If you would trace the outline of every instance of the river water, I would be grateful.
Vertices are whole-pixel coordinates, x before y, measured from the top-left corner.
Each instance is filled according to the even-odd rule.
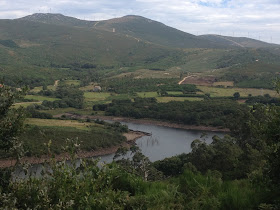
[[[196,139],[200,139],[204,141],[208,144],[212,142],[212,137],[215,135],[222,137],[226,133],[220,132],[215,132],[178,129],[161,126],[153,125],[149,125],[133,123],[121,122],[123,124],[127,125],[129,129],[137,131],[141,131],[152,134],[149,136],[144,136],[136,140],[136,143],[141,150],[144,155],[149,158],[152,162],[183,153],[187,153],[191,152],[191,145],[192,141]],[[42,170],[42,164],[37,164],[31,166],[28,170],[30,174],[32,174],[39,177]],[[114,154],[100,156],[100,162],[109,163],[113,161]],[[21,168],[15,171],[15,177],[25,177],[24,172]],[[202,139],[201,134],[206,134]],[[79,166],[79,161],[77,163]]]
[[[141,131],[146,132],[151,134],[151,136],[144,136],[140,138],[136,141],[137,146],[141,149],[142,153],[149,158],[152,162],[183,153],[187,153],[191,152],[191,145],[192,141],[196,139],[200,139],[208,143],[212,143],[212,137],[215,135],[222,137],[226,133],[220,132],[215,132],[191,130],[180,129],[154,125],[149,125],[133,123],[121,122],[123,124],[127,125],[129,129],[137,131]],[[109,155],[101,156],[101,161],[108,162],[112,161],[114,154]],[[202,134],[207,134],[202,138],[200,138]]]

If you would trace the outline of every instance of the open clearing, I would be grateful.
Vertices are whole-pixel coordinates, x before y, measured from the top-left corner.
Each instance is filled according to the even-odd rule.
[[[89,127],[93,125],[95,125],[96,126],[98,124],[85,122],[80,122],[73,120],[65,120],[47,119],[42,119],[28,118],[25,123],[28,124],[40,126],[57,127],[71,127],[83,130],[89,130]]]
[[[277,95],[276,91],[267,89],[263,89],[247,88],[221,88],[205,86],[197,86],[197,88],[201,90],[204,94],[209,93],[211,97],[215,97],[232,96],[235,92],[239,92],[240,94],[240,96],[246,97],[250,94],[252,94],[252,96],[256,96],[261,95],[268,94],[271,96],[277,96]]]
[[[27,95],[23,98],[27,99],[39,101],[45,101],[43,100],[51,101],[60,100],[58,98],[54,98],[45,96],[35,95]]]
[[[90,101],[94,102],[99,101],[105,101],[107,98],[111,96],[111,93],[105,92],[99,92],[101,93],[95,92],[86,92],[85,91],[84,96],[86,100],[86,101]]]
[[[166,103],[172,101],[187,101],[185,100],[190,101],[199,101],[203,100],[203,98],[193,97],[157,97],[157,101],[161,103]]]

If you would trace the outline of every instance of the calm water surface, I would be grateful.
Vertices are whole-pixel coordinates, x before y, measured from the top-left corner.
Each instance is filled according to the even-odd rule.
[[[133,123],[127,123],[123,122],[121,123],[127,125],[129,129],[151,133],[151,136],[145,136],[138,139],[136,143],[139,147],[144,155],[148,157],[151,161],[155,161],[159,160],[176,155],[184,153],[188,153],[191,152],[191,144],[193,140],[198,139],[204,140],[208,143],[212,143],[212,137],[215,135],[222,137],[225,134],[221,132],[210,132],[189,130],[179,129],[160,126],[154,125],[148,125]],[[204,137],[200,138],[203,133],[208,134]]]
[[[144,155],[148,157],[152,162],[183,153],[187,153],[191,152],[191,145],[192,141],[196,139],[200,139],[208,143],[212,143],[212,137],[215,135],[222,137],[225,133],[219,132],[212,132],[198,131],[179,129],[160,126],[154,125],[147,125],[134,123],[120,122],[123,124],[127,125],[129,129],[137,131],[141,131],[146,132],[151,134],[151,136],[144,136],[138,139],[136,143],[139,147]],[[27,170],[31,173],[36,176],[40,176],[42,169],[42,164],[37,164],[32,166]],[[101,162],[109,163],[113,161],[114,154],[110,154],[99,157]],[[22,169],[17,169],[19,170],[15,171],[16,177],[25,177],[24,173]],[[208,134],[202,138],[200,138],[203,133]],[[79,161],[77,161],[77,165],[79,165]]]

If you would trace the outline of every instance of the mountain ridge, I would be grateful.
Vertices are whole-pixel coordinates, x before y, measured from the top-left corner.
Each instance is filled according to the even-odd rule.
[[[125,36],[129,36],[144,41],[157,44],[164,46],[176,48],[235,48],[246,47],[250,48],[273,47],[280,46],[276,44],[272,44],[257,40],[245,37],[236,37],[224,36],[213,34],[209,34],[197,36],[166,25],[160,22],[141,16],[132,14],[121,17],[97,21],[83,20],[65,15],[52,13],[36,13],[17,19],[18,20],[22,20],[46,23],[49,24],[64,25],[74,27],[85,27],[98,29],[121,34]]]

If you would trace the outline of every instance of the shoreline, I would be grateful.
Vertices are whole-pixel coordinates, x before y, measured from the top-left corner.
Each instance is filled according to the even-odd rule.
[[[129,148],[130,147],[134,144],[136,140],[144,136],[147,136],[151,134],[139,131],[133,131],[131,130],[127,133],[122,134],[127,138],[127,141],[126,141],[119,145],[107,148],[104,148],[93,151],[84,151],[82,150],[77,153],[77,158],[88,158],[102,156],[112,154],[116,152],[120,147],[125,147]],[[50,161],[52,157],[48,155],[43,155],[40,157],[23,157],[20,162],[21,163],[36,164],[42,164],[42,163]],[[0,168],[6,168],[14,166],[16,163],[16,159],[0,159]],[[59,162],[59,161],[68,160],[71,158],[69,154],[65,153],[61,153],[63,154],[55,155],[55,160]]]
[[[142,124],[147,125],[154,125],[172,128],[184,129],[185,130],[197,130],[201,131],[220,132],[230,132],[230,130],[226,128],[219,128],[211,126],[202,126],[188,125],[163,121],[156,120],[152,119],[148,119],[144,118],[145,119],[139,119],[123,117],[110,116],[86,115],[80,115],[68,113],[63,113],[65,114],[55,115],[54,118],[58,118],[64,115],[71,118],[84,119],[88,119],[86,118],[92,119],[109,120],[118,122],[123,121],[121,122],[126,122]]]

